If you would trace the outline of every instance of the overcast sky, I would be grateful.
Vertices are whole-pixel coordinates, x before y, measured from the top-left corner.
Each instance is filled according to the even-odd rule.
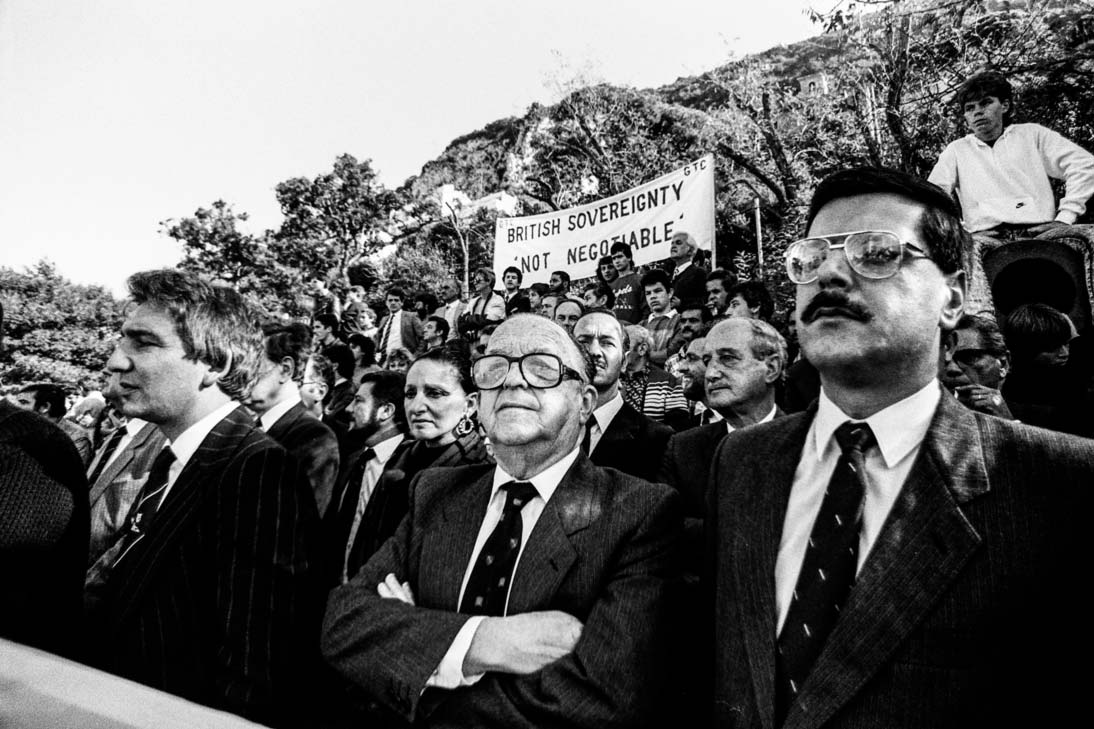
[[[812,4],[825,9],[837,0],[676,0],[672,2],[560,0],[534,6],[509,0],[401,1],[345,0],[192,0],[170,3],[141,0],[0,0],[0,265],[23,267],[46,256],[74,281],[103,284],[120,294],[125,277],[136,270],[177,263],[179,247],[159,232],[159,221],[186,216],[220,198],[251,214],[255,232],[280,222],[272,188],[283,179],[325,172],[341,152],[372,159],[385,184],[396,187],[442,151],[452,139],[505,116],[522,115],[533,101],[557,101],[557,89],[577,77],[648,88],[708,70],[732,58],[816,34],[803,10]]]

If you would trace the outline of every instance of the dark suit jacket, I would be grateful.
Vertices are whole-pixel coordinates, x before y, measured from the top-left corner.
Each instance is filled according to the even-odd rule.
[[[478,432],[473,431],[466,436],[436,451],[410,438],[400,443],[388,461],[369,499],[354,541],[350,557],[351,566],[362,566],[393,534],[408,512],[409,484],[423,468],[420,464],[428,461],[430,469],[493,463]],[[331,508],[325,517],[323,533],[331,542],[326,562],[333,569],[327,582],[330,587],[340,584],[349,533],[338,528],[340,522],[336,508]],[[341,503],[351,477],[362,478],[363,472],[357,466],[365,450],[361,449],[354,453],[340,474],[333,504],[337,505]],[[357,508],[351,504],[342,504],[343,510]]]
[[[668,487],[649,484],[609,469],[599,469],[580,455],[546,506],[531,535],[514,574],[508,606],[509,615],[541,610],[562,610],[581,620],[585,626],[573,653],[532,674],[521,676],[489,672],[475,685],[450,691],[423,688],[468,616],[456,613],[461,585],[490,495],[494,467],[488,465],[425,471],[411,484],[411,510],[397,531],[351,582],[331,593],[324,629],[323,650],[329,662],[376,700],[409,720],[421,715],[429,726],[507,727],[640,725],[652,721],[650,711],[663,700],[664,654],[673,634],[664,620],[676,566],[675,551],[679,522],[677,497]],[[390,571],[411,584],[418,607],[377,597],[376,586]]]
[[[693,263],[678,277],[672,280],[672,288],[673,294],[683,304],[689,301],[693,303],[697,302],[701,304],[705,303],[707,298],[706,285],[707,270],[698,266]]]
[[[339,468],[339,454],[337,437],[330,428],[308,413],[300,402],[291,408],[268,429],[268,435],[285,448],[302,468],[312,489],[320,516],[325,512],[329,503]]]
[[[0,399],[0,575],[0,636],[60,653],[72,653],[82,610],[82,594],[87,557],[89,519],[86,480],[82,462],[73,442],[61,429],[44,418]]]
[[[203,441],[165,497],[145,537],[112,569],[101,606],[93,615],[94,661],[105,669],[189,699],[265,721],[284,723],[298,707],[306,672],[316,664],[308,661],[308,643],[315,640],[318,598],[310,571],[317,516],[312,492],[296,463],[283,448],[255,427],[249,413],[241,406],[220,421]]]
[[[590,458],[597,466],[614,468],[647,481],[655,481],[665,450],[673,431],[667,426],[657,422],[624,403],[593,450]]]
[[[1084,615],[1067,613],[1089,569],[1090,494],[1094,476],[1094,443],[974,413],[943,396],[914,466],[859,575],[841,617],[783,725],[789,729],[827,727],[1057,726],[1062,716],[1078,712],[1089,674],[1065,658],[1090,654],[1089,630],[1076,630]],[[773,576],[792,479],[815,409],[727,436],[719,447],[710,483],[718,483],[716,509],[708,521],[715,606],[714,709],[718,727],[773,727],[776,607]]]
[[[423,325],[415,312],[403,308],[400,328],[403,348],[407,350],[412,354],[418,351],[424,334]],[[379,348],[381,343],[383,331],[387,321],[391,314],[389,313],[381,319],[375,338],[377,349],[376,357],[378,361],[386,355]]]
[[[507,317],[512,315],[520,310],[525,312],[530,311],[530,302],[525,289],[520,289],[514,296],[505,302],[505,312]]]
[[[90,484],[89,496],[91,509],[91,538],[89,552],[89,565],[97,560],[114,544],[134,502],[148,477],[153,464],[166,442],[166,438],[156,425],[147,422],[134,436],[102,472],[94,483]],[[88,466],[89,473],[93,472],[103,454],[101,450]]]

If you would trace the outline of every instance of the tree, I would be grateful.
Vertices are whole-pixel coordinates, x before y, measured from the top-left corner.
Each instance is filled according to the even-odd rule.
[[[298,271],[305,280],[320,279],[340,294],[349,284],[349,270],[361,260],[376,253],[391,240],[390,217],[399,204],[398,196],[379,182],[369,160],[358,162],[352,155],[344,154],[335,159],[332,171],[310,179],[299,177],[286,180],[276,186],[276,196],[285,219],[270,241],[270,250],[281,265]]]
[[[0,266],[0,297],[3,301],[4,317],[5,352],[0,359],[0,375],[5,383],[50,382],[72,386],[80,379],[101,373],[110,354],[123,317],[123,303],[118,301],[102,286],[77,285],[60,276],[51,262],[44,260],[20,272]]]

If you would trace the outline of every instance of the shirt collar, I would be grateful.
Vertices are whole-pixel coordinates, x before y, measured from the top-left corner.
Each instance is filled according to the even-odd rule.
[[[776,411],[776,405],[773,404],[769,412],[762,418],[753,424],[765,423],[774,419]],[[733,433],[736,429],[730,422],[729,420],[725,420],[727,432]]]
[[[651,311],[649,318],[651,320],[661,317],[671,318],[677,316],[677,311],[671,307],[658,314]]]
[[[675,277],[679,275],[689,267],[692,265],[692,260],[685,261],[686,262],[675,267],[673,276]]]
[[[617,390],[616,394],[613,398],[594,410],[592,415],[602,432],[606,431],[612,421],[621,409],[624,403],[621,393]]]
[[[134,437],[147,423],[147,421],[137,418],[129,418],[124,426],[128,437]]]
[[[169,446],[174,454],[178,465],[183,468],[188,462],[214,427],[237,408],[241,406],[235,400],[227,402],[189,427],[172,442],[169,442]]]
[[[391,457],[398,446],[405,438],[404,434],[399,433],[382,441],[372,447],[375,454],[375,458],[382,463],[386,463]]]
[[[887,407],[865,419],[876,437],[881,454],[886,466],[891,468],[922,442],[925,437],[941,396],[940,384],[937,379],[932,379],[927,385],[915,393]],[[822,459],[827,448],[834,447],[834,431],[845,422],[854,419],[847,415],[829,399],[822,387],[818,401],[818,408],[813,431],[816,437],[813,445],[818,460]]]
[[[260,416],[259,422],[263,430],[267,431],[277,423],[293,406],[301,401],[298,394],[293,394],[283,401],[275,405]]]
[[[571,452],[557,462],[538,474],[526,480],[531,483],[539,495],[545,502],[549,501],[564,476],[576,459],[580,452],[580,443],[578,443]],[[491,501],[502,485],[518,480],[506,472],[499,462],[495,467],[491,496]]]

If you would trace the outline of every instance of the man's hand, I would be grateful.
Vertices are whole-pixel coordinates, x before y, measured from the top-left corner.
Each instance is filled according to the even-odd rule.
[[[980,384],[958,386],[955,390],[955,394],[960,402],[971,409],[991,415],[1012,420],[1013,416],[999,391]]]
[[[402,582],[401,584],[393,573],[389,573],[383,582],[377,586],[377,592],[381,598],[390,599],[396,599],[412,606],[416,604],[412,591],[408,582]]]
[[[463,670],[467,676],[493,671],[516,674],[533,673],[572,652],[582,632],[583,624],[572,616],[560,611],[543,611],[483,620],[476,631],[464,661]]]
[[[1030,226],[1027,230],[1028,233],[1036,236],[1059,227],[1066,227],[1066,224],[1060,221],[1055,221]]]

